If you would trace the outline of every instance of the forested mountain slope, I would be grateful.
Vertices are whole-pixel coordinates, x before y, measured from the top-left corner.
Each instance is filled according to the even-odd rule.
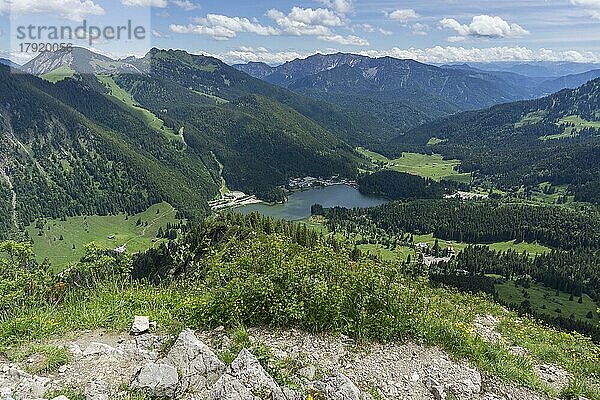
[[[594,80],[574,90],[566,90],[538,100],[524,101],[500,105],[484,110],[468,112],[446,118],[414,129],[398,137],[388,146],[381,150],[397,153],[407,149],[441,153],[449,157],[462,159],[461,170],[478,172],[479,178],[488,177],[503,187],[531,186],[547,181],[557,185],[568,184],[578,200],[600,201],[599,191],[600,171],[598,162],[600,155],[600,138],[598,134],[600,126],[600,80]]]
[[[212,155],[192,151],[149,127],[134,113],[80,82],[68,80],[54,85],[26,74],[11,74],[8,68],[0,67],[1,164],[3,193],[15,194],[14,212],[19,225],[25,225],[41,217],[59,218],[74,215],[105,214],[123,211],[138,212],[157,202],[168,201],[183,210],[207,211],[206,200],[218,193],[217,164]],[[5,196],[2,209],[13,210],[13,205],[5,201],[12,195]]]

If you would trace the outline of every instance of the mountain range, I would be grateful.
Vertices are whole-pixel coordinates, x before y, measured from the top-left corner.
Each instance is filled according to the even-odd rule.
[[[377,59],[346,54],[320,55],[274,67],[258,63],[232,67],[217,59],[176,50],[151,49],[144,57],[116,60],[76,47],[54,53],[44,53],[22,67],[26,74],[12,74],[8,67],[0,66],[0,220],[0,232],[16,229],[39,219],[122,212],[134,213],[165,200],[189,218],[209,213],[207,202],[218,196],[222,185],[256,195],[266,200],[279,201],[285,197],[280,188],[292,177],[312,175],[354,177],[365,160],[353,149],[360,144],[393,156],[405,151],[434,152],[462,160],[462,169],[506,188],[547,183],[567,185],[578,199],[594,199],[598,174],[598,103],[599,81],[593,81],[575,90],[566,90],[538,100],[510,102],[595,78],[598,70],[556,78],[532,78],[506,71],[483,71],[468,65],[432,66],[409,60]]]
[[[389,128],[381,134],[383,139],[395,133],[401,133],[411,128],[444,116],[464,111],[484,108],[494,105],[524,99],[530,99],[549,94],[564,88],[574,88],[594,78],[600,77],[600,69],[563,77],[532,77],[509,71],[486,71],[466,64],[458,65],[433,66],[410,60],[402,60],[389,57],[375,58],[350,54],[339,53],[327,55],[318,54],[304,59],[298,59],[275,67],[260,63],[251,63],[234,66],[240,70],[270,83],[282,86],[301,94],[317,99],[332,102],[351,114],[361,117],[371,116],[384,123]]]

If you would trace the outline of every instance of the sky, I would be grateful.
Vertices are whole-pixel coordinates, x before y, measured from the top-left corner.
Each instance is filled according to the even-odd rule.
[[[600,62],[600,0],[281,0],[0,0],[0,56],[22,63],[35,56],[35,52],[23,47],[30,43],[70,43],[87,47],[113,57],[141,56],[152,47],[183,49],[193,53],[214,55],[230,63],[257,61],[276,64],[317,53],[348,52],[378,57],[387,56],[410,58],[429,63],[502,61],[559,61]],[[84,39],[67,40],[33,36],[18,37],[19,27],[79,27],[83,23],[101,28],[124,26],[143,27],[146,33],[144,38],[99,38],[90,42],[90,30]]]

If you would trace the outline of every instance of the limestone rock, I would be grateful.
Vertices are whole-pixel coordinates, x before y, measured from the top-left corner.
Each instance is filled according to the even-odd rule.
[[[303,368],[298,371],[297,375],[302,378],[306,379],[309,381],[311,381],[315,379],[316,372],[316,368],[314,366],[310,365]]]
[[[92,342],[88,346],[83,352],[83,356],[85,357],[97,355],[110,355],[112,356],[121,354],[117,349],[104,343]]]
[[[1,388],[0,389],[0,399],[3,400],[14,400],[13,397],[12,389],[11,389],[7,387],[3,387]]]
[[[109,400],[109,392],[108,385],[104,381],[98,380],[93,381],[89,382],[85,389],[85,400]]]
[[[149,317],[145,316],[135,316],[132,325],[130,329],[130,334],[133,335],[140,335],[149,331],[150,327],[150,324]]]
[[[433,396],[435,400],[445,400],[447,396],[445,389],[439,382],[434,379],[430,377],[426,379],[426,385],[429,390]]]
[[[66,396],[62,395],[55,397],[52,399],[50,400],[69,400]]]
[[[320,381],[313,383],[313,388],[328,400],[361,400],[361,392],[344,374],[339,373]]]
[[[254,396],[250,390],[236,378],[228,374],[225,374],[219,379],[209,393],[209,400],[260,400],[258,397]]]
[[[141,367],[134,378],[130,386],[135,389],[140,389],[153,397],[173,397],[177,389],[179,378],[177,369],[170,365],[164,364],[149,363]]]
[[[277,400],[285,400],[285,396],[282,391],[273,378],[268,375],[259,362],[247,349],[243,349],[227,370],[227,374],[236,378],[253,393],[262,393],[270,399]]]
[[[205,393],[214,385],[224,372],[225,366],[209,348],[197,338],[192,330],[188,329],[182,332],[167,355],[161,362],[173,366],[181,373],[181,377],[178,392],[181,393]]]

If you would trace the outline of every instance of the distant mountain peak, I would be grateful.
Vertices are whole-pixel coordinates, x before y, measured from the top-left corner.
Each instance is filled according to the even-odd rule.
[[[79,74],[88,74],[112,72],[126,70],[137,70],[130,63],[124,60],[115,60],[109,57],[81,47],[73,47],[50,52],[42,52],[37,57],[25,64],[22,68],[23,71],[34,75],[42,75],[47,74],[60,68],[68,68]]]

